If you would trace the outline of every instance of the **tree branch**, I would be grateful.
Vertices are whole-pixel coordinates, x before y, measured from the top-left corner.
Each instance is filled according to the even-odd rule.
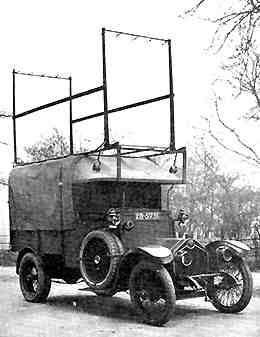
[[[241,152],[236,150],[233,148],[228,146],[221,141],[213,132],[211,128],[212,127],[209,127],[208,132],[211,137],[223,148],[228,151],[233,153],[250,162],[254,162],[252,164],[256,165],[256,167],[259,167],[260,163],[260,160],[255,159],[257,158],[252,158],[252,156],[247,155]]]

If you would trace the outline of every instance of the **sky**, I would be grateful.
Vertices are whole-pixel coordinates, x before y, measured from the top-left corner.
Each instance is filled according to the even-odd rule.
[[[74,93],[102,85],[101,32],[102,26],[108,29],[172,39],[174,89],[175,95],[176,145],[180,147],[193,144],[195,135],[202,124],[201,116],[209,116],[213,113],[212,100],[212,82],[216,76],[221,60],[221,56],[210,53],[207,49],[214,28],[208,23],[195,19],[179,17],[194,1],[139,1],[135,0],[85,1],[74,0],[16,1],[8,0],[0,4],[1,51],[0,58],[0,110],[12,112],[12,69],[26,72],[71,75]],[[166,94],[168,89],[167,68],[167,48],[159,43],[139,39],[135,40],[107,33],[108,83],[109,108],[130,103],[136,101]],[[111,138],[115,141],[119,139],[127,143],[162,145],[169,145],[169,109],[167,101],[126,113],[110,115]],[[25,145],[29,145],[48,133],[54,127],[61,128],[66,136],[68,131],[68,104],[57,108],[35,114],[24,120],[19,120],[17,124],[18,146],[18,155]],[[68,95],[68,81],[40,80],[17,76],[17,114],[27,109]],[[91,146],[99,145],[102,141],[102,121],[84,123],[74,129],[77,144],[91,140]],[[90,98],[73,103],[74,117],[102,111],[102,97],[98,94]],[[9,172],[12,160],[12,147],[0,143],[0,152],[3,159],[0,168],[0,172]],[[12,144],[12,126],[10,121],[0,120],[1,141]],[[224,164],[230,162],[231,155],[222,153],[221,158]]]

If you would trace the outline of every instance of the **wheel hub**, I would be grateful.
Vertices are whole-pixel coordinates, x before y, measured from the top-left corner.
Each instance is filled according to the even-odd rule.
[[[214,279],[214,284],[218,286],[219,286],[220,289],[224,289],[227,290],[240,286],[241,284],[236,278],[235,276],[230,273],[223,271],[222,271],[221,275],[217,281],[216,283]]]
[[[94,258],[94,262],[97,266],[101,261],[101,257],[98,255],[97,254]]]

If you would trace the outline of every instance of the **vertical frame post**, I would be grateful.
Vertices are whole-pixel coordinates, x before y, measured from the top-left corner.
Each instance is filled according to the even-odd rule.
[[[58,183],[59,191],[59,198],[60,222],[61,240],[61,246],[62,256],[64,256],[64,249],[65,251],[64,242],[64,217],[63,210],[64,212],[63,201],[63,169],[61,166],[59,176],[59,185]]]
[[[69,112],[70,128],[70,153],[72,156],[73,152],[73,132],[72,115],[72,78],[73,77],[69,76],[69,107]]]
[[[187,175],[187,156],[186,147],[183,152],[183,169],[182,180],[182,184],[185,184],[186,183]]]
[[[121,145],[120,147],[119,142],[116,147],[117,157],[117,179],[120,180],[121,178]]]
[[[103,90],[104,110],[104,146],[108,146],[109,144],[109,136],[108,117],[108,110],[107,91],[107,87],[106,68],[106,54],[105,35],[105,28],[102,28],[102,54],[103,74]]]
[[[15,69],[13,69],[12,74],[12,82],[13,100],[13,111],[12,115],[13,123],[13,141],[14,159],[14,165],[18,164],[17,163],[17,149],[16,132],[16,104],[15,87]]]
[[[172,61],[172,55],[171,44],[171,40],[168,40],[168,49],[169,69],[169,80],[170,100],[170,150],[173,151],[175,150],[175,130],[174,111],[174,99],[173,84],[173,80]]]

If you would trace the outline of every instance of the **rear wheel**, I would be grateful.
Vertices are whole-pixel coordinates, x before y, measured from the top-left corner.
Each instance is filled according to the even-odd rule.
[[[208,291],[209,297],[214,307],[221,312],[226,313],[236,313],[242,311],[248,304],[251,298],[253,285],[252,276],[249,267],[243,259],[239,257],[232,257],[231,261],[227,262],[222,262],[219,269],[222,275],[214,278],[214,285],[213,283]]]
[[[23,295],[26,301],[31,302],[42,302],[46,300],[50,291],[51,285],[51,280],[49,276],[45,272],[42,264],[41,259],[32,253],[28,253],[23,256],[20,264],[19,271],[19,277],[20,287]]]
[[[167,270],[163,266],[146,261],[142,261],[137,265],[134,268],[130,276],[130,293],[131,299],[138,312],[141,314],[143,319],[146,323],[159,326],[165,324],[171,317],[175,308],[175,302],[176,300],[174,286],[171,278]]]

